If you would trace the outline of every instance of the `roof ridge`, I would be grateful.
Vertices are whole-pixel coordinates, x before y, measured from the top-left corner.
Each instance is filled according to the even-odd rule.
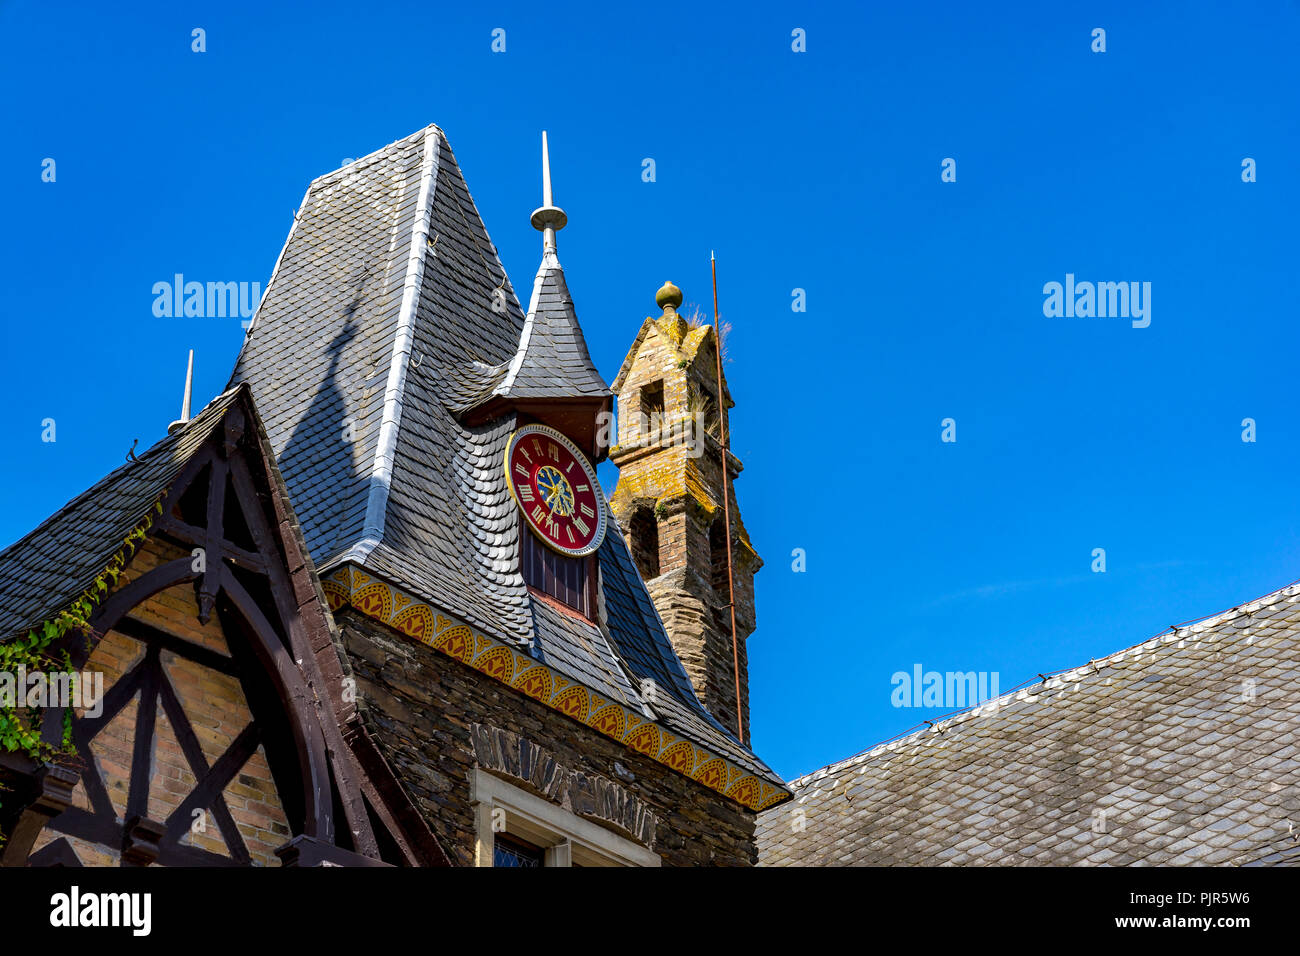
[[[299,205],[294,213],[292,223],[266,285],[266,289],[257,305],[245,331],[245,335],[232,367],[232,372],[227,385],[228,390],[235,385],[235,376],[242,360],[244,351],[258,322],[263,304],[267,301],[270,291],[299,225],[312,192],[316,185],[314,180],[308,187]]]
[[[71,498],[33,529],[0,552],[0,588],[4,588],[6,601],[0,608],[0,640],[22,633],[81,593],[104,568],[99,559],[108,560],[121,544],[118,535],[126,535],[156,503],[159,493],[167,491],[183,464],[206,441],[241,394],[239,386],[222,393],[181,429],[161,437],[138,456],[119,465]],[[67,534],[59,531],[67,532],[74,527],[82,546],[70,550],[76,554],[55,575],[57,583],[38,591],[29,586],[36,566],[21,559],[28,548],[39,558],[42,573],[48,572],[53,552],[60,551],[62,560],[68,560]],[[94,506],[101,495],[109,495],[113,506],[105,506],[102,520],[88,521],[82,512],[87,505]],[[133,496],[132,489],[149,489],[145,497]],[[95,538],[108,535],[102,546]]]
[[[313,179],[309,185],[309,190],[319,183],[348,169],[371,161],[394,148],[405,144],[421,136],[428,137],[431,132],[441,136],[446,135],[436,124],[432,123],[412,133],[402,137],[334,169],[320,175]]]
[[[417,209],[411,234],[399,313],[385,389],[378,442],[370,475],[365,516],[360,540],[350,547],[348,555],[363,563],[384,536],[389,493],[401,419],[407,369],[413,345],[415,321],[425,269],[425,257],[431,221],[442,131],[431,124],[423,130],[424,144]]]
[[[88,497],[100,487],[121,473],[152,461],[153,457],[162,452],[165,446],[177,444],[186,433],[195,428],[217,403],[227,398],[242,386],[237,385],[224,391],[210,401],[181,429],[169,434],[165,434],[138,455],[113,468],[90,485],[67,500],[35,527],[7,546],[0,549],[0,559],[14,551],[56,519],[71,506]]]
[[[1253,600],[1183,624],[1171,626],[1172,632],[1167,630],[1099,658],[1039,676],[1046,679],[1033,683],[1046,688],[1062,685],[1067,676],[1092,667],[1091,674],[1079,674],[1078,679],[1099,674],[1103,667],[1121,663],[1128,654],[1148,649],[1154,651],[1177,642],[1173,650],[1179,650],[1187,636],[1205,631],[1280,603],[1285,596],[1290,604],[1300,601],[1300,578]],[[885,753],[892,753],[908,743],[922,744],[940,737],[945,729],[1000,710],[1018,701],[1025,700],[1032,681],[1025,681],[998,697],[942,717],[923,729],[915,728],[879,742],[852,755],[797,777],[788,783],[792,789],[840,772],[850,766],[860,764]],[[1186,627],[1188,634],[1179,633]]]
[[[563,274],[563,268],[555,253],[545,252],[536,274],[528,308],[518,347],[508,364],[506,376],[496,389],[498,393],[508,391],[513,384],[526,356],[536,322],[544,276],[550,269],[552,265]]]

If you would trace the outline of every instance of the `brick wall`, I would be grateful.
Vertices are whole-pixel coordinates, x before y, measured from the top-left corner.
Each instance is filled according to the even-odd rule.
[[[470,776],[476,765],[502,773],[510,782],[649,846],[668,865],[750,865],[755,861],[753,812],[466,666],[345,608],[337,616],[353,666],[363,713],[385,755],[454,863],[469,866],[474,859],[475,821],[470,795]],[[511,776],[509,769],[524,740],[529,753],[544,753],[546,760],[529,761],[525,776]],[[616,760],[635,777],[629,782],[614,771]]]
[[[165,651],[161,657],[163,666],[210,766],[252,719],[239,680]],[[224,791],[225,800],[255,865],[279,866],[274,849],[289,840],[289,830],[263,749],[259,748]],[[125,813],[132,763],[139,696],[135,698],[91,741],[89,751],[80,755],[99,771],[120,824]],[[200,624],[193,586],[185,583],[163,591],[133,610],[130,616],[205,648],[227,655],[227,641],[215,614],[206,625]],[[160,707],[151,757],[148,817],[164,822],[197,783],[166,715]],[[110,630],[98,644],[82,670],[103,673],[105,693],[145,655],[145,644]],[[151,538],[131,561],[122,585],[159,565],[186,554],[178,548]],[[121,848],[100,846],[72,837],[68,838],[84,865],[118,865]],[[182,841],[224,856],[230,855],[210,812],[204,814],[203,832],[189,832]],[[34,846],[34,851],[63,836],[55,827],[47,826]],[[91,810],[84,783],[79,783],[74,792],[74,806]]]
[[[690,330],[680,317],[665,315],[643,339],[624,378],[619,396],[619,448],[610,456],[619,469],[619,482],[610,503],[635,557],[647,546],[637,528],[649,515],[657,522],[659,575],[646,583],[669,636],[703,704],[724,726],[735,733],[738,707],[746,741],[749,736],[749,699],[746,640],[756,627],[753,579],[761,564],[744,531],[734,487],[739,462],[732,460],[727,492],[731,518],[737,642],[733,651],[729,589],[726,582],[725,535],[721,535],[723,484],[721,444],[713,434],[703,437],[703,453],[691,458],[688,444],[680,441],[647,446],[638,430],[642,388],[663,381],[665,413],[669,420],[691,412],[691,391],[710,395],[708,413],[727,415],[726,401],[717,398],[716,359],[711,336],[699,329]],[[688,361],[678,344],[706,336]],[[711,544],[711,531],[721,544],[716,553]],[[736,670],[740,678],[740,702],[736,695]]]

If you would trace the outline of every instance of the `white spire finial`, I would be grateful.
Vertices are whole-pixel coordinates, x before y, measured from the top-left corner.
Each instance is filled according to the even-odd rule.
[[[543,206],[548,207],[552,205],[552,191],[547,133],[544,129],[542,135],[543,186]]]
[[[567,224],[567,215],[553,204],[547,133],[542,131],[543,205],[532,213],[530,220],[533,227],[543,232],[544,242],[544,254],[554,256],[557,250],[555,233]]]
[[[183,427],[190,421],[191,413],[191,404],[192,382],[194,359],[194,350],[190,348],[182,404],[181,417],[168,426],[168,433],[171,434]]]

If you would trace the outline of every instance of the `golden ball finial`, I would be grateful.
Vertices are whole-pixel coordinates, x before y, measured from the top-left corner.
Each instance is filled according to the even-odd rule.
[[[666,312],[670,309],[674,311],[681,305],[683,298],[682,291],[668,280],[656,293],[655,300],[657,305]]]

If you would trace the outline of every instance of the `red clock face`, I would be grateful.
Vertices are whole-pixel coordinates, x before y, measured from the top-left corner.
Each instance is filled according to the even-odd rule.
[[[527,425],[513,432],[505,452],[505,465],[509,487],[534,533],[550,548],[566,555],[579,556],[593,553],[602,543],[606,528],[606,516],[593,471],[584,456],[558,431],[543,425]]]

